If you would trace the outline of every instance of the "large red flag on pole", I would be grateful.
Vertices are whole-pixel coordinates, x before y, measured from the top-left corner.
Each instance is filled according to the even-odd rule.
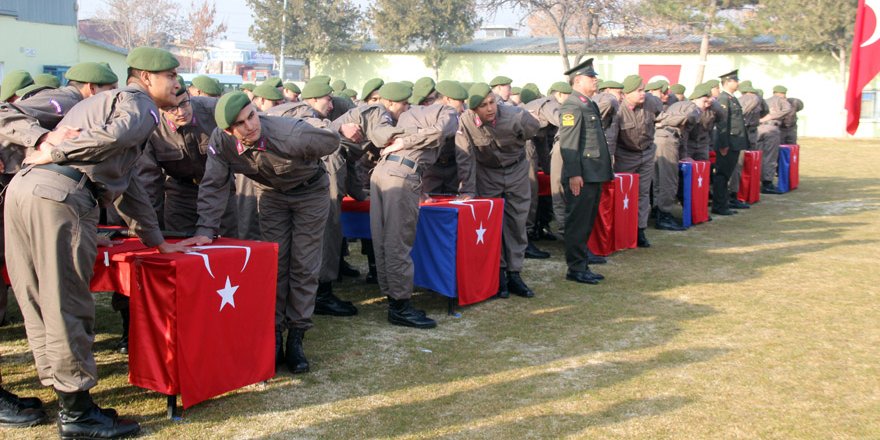
[[[856,18],[855,29],[850,68],[850,74],[846,98],[847,120],[847,130],[850,134],[854,134],[858,128],[861,110],[862,89],[880,72],[880,26],[878,26],[878,11],[880,11],[880,0],[859,0]]]

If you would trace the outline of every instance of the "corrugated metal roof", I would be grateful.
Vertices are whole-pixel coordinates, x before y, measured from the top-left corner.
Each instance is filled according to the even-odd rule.
[[[77,18],[76,4],[76,0],[42,0],[38,1],[24,0],[0,0],[0,14],[16,16],[18,20],[39,23],[71,26],[75,26]]]
[[[128,50],[99,40],[97,40],[80,35],[79,38],[80,42],[101,48],[124,55],[128,55]]]
[[[701,40],[700,36],[645,36],[643,37],[616,37],[600,38],[589,43],[588,53],[693,53],[699,50]],[[451,52],[462,53],[544,54],[558,54],[558,40],[554,37],[512,37],[508,38],[474,40],[468,43],[453,48]],[[709,51],[715,53],[724,52],[782,52],[787,50],[775,44],[775,38],[763,36],[750,39],[728,40],[717,38],[710,39]],[[368,52],[407,53],[420,52],[413,46],[400,50],[385,50],[375,41],[368,41],[356,50]],[[584,43],[584,39],[567,39],[570,53],[577,53]]]

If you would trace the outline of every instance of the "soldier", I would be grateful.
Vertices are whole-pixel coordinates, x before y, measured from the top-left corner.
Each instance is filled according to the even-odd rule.
[[[717,141],[714,147],[716,152],[716,162],[712,185],[713,191],[712,213],[720,215],[731,215],[736,213],[731,207],[741,206],[729,198],[728,187],[729,181],[735,168],[739,152],[748,147],[748,141],[742,109],[738,99],[732,95],[738,90],[738,71],[735,70],[721,76],[722,91],[718,98],[718,107],[716,111],[716,117]]]
[[[144,143],[159,122],[157,108],[175,104],[178,85],[175,70],[179,62],[167,51],[150,48],[135,48],[128,56],[129,69],[128,86],[111,93],[102,93],[78,104],[59,122],[61,132],[73,126],[79,129],[79,136],[61,141],[46,139],[24,163],[32,165],[18,173],[7,189],[6,221],[7,249],[15,249],[19,258],[9,261],[9,272],[22,311],[41,382],[55,389],[61,406],[58,422],[61,437],[112,438],[136,433],[140,428],[136,422],[115,418],[115,412],[101,410],[92,400],[88,390],[97,383],[97,369],[92,351],[95,308],[89,285],[97,250],[98,203],[114,203],[131,227],[148,246],[157,246],[162,253],[184,251],[184,245],[165,242],[159,229],[154,210],[133,172]]]
[[[253,100],[254,97],[253,92],[256,86],[255,84],[251,83],[243,83],[240,87],[240,91],[244,92],[248,97],[249,99]]]
[[[688,99],[685,94],[686,92],[686,87],[681,84],[674,84],[669,87],[670,93],[675,96],[676,102],[683,101]]]
[[[709,110],[701,112],[699,123],[692,128],[688,135],[687,149],[685,159],[701,160],[705,161],[709,160],[709,149],[712,143],[713,132],[715,124],[715,117],[717,106],[716,98],[719,92],[719,82],[716,80],[710,80],[702,84],[710,90]]]
[[[511,92],[512,86],[511,88],[512,79],[505,76],[495,76],[488,85],[492,88],[492,92],[498,97],[498,104],[507,104],[510,99]]]
[[[740,82],[738,90],[741,94],[739,101],[742,106],[748,142],[748,150],[757,150],[757,130],[760,119],[766,115],[768,111],[767,106],[764,100],[756,95],[751,82],[749,80]],[[735,171],[731,178],[729,186],[729,190],[732,203],[732,207],[737,207],[740,209],[749,209],[749,205],[737,199],[737,195],[741,178],[742,168],[744,164],[744,152],[740,152]]]
[[[210,142],[213,148],[208,156],[205,174],[200,186],[198,206],[199,217],[196,235],[191,242],[201,245],[210,243],[219,229],[220,219],[228,199],[226,195],[233,182],[233,173],[240,173],[257,182],[259,191],[260,228],[263,240],[278,243],[279,249],[275,320],[276,338],[276,362],[285,361],[289,370],[295,374],[309,372],[309,364],[302,346],[304,333],[313,326],[312,318],[321,262],[322,239],[329,208],[328,191],[329,181],[320,158],[334,152],[339,146],[339,135],[328,130],[316,128],[302,120],[261,115],[242,92],[225,94],[218,102],[215,111],[216,130],[212,134]],[[286,347],[282,347],[283,329],[289,329]]]
[[[455,141],[454,137],[446,139],[440,147],[438,155],[433,164],[427,165],[422,174],[422,191],[426,194],[457,194],[459,181],[457,169]],[[442,101],[451,106],[457,101],[462,101],[462,106],[467,98],[456,98],[462,95],[458,92],[465,89],[460,83],[453,81],[441,81],[435,88],[438,94],[438,100]],[[450,97],[447,93],[456,95]],[[442,82],[443,87],[439,87]]]
[[[295,83],[291,82],[283,83],[283,95],[286,102],[293,103],[299,102],[300,98],[301,90]]]
[[[587,242],[598,211],[602,183],[613,179],[611,155],[606,141],[598,107],[591,99],[597,91],[598,75],[592,65],[593,58],[564,73],[569,76],[573,92],[562,104],[560,111],[559,146],[562,159],[562,179],[565,184],[566,213],[565,242],[567,270],[565,279],[588,284],[596,284],[605,277],[590,271],[588,264]]]
[[[803,110],[804,106],[803,101],[797,98],[787,98],[792,109],[791,112],[782,120],[782,124],[780,128],[782,145],[792,145],[797,144],[797,113]],[[784,86],[778,85],[773,88],[774,95],[779,92],[784,97],[786,97],[788,89]]]
[[[340,93],[347,88],[347,85],[345,81],[340,79],[334,80],[331,86],[334,93]]]
[[[260,112],[266,112],[274,106],[282,104],[284,101],[284,97],[282,92],[278,90],[278,88],[271,84],[263,83],[255,88],[253,93],[254,95],[252,102]]]
[[[389,146],[380,145],[381,159],[372,173],[370,199],[371,230],[377,262],[380,290],[389,297],[388,320],[391,324],[425,329],[436,327],[436,321],[427,317],[423,311],[413,308],[411,301],[413,285],[413,263],[410,255],[415,237],[420,199],[425,198],[421,190],[420,179],[421,171],[433,162],[446,139],[454,137],[458,124],[458,115],[462,110],[466,93],[461,86],[450,82],[445,82],[440,85],[445,91],[440,103],[406,110],[409,90],[400,84],[390,83],[384,85],[380,90],[382,102],[398,120],[397,128],[414,134],[396,137]]]
[[[662,104],[664,110],[669,105],[668,101],[669,97],[667,94],[668,86],[662,80],[658,80],[645,85],[645,92],[657,98]]]
[[[220,97],[223,91],[218,80],[204,75],[193,77],[188,92],[190,96],[195,96]]]
[[[33,84],[34,82],[30,74],[23,70],[14,70],[5,75],[0,86],[0,103],[4,102],[13,103],[20,97],[16,93],[16,92]]]
[[[762,179],[761,193],[766,194],[781,194],[772,183],[776,172],[780,144],[782,137],[780,128],[784,120],[793,110],[790,103],[785,96],[785,92],[776,92],[766,100],[768,112],[760,121],[757,131],[757,144],[762,153]]]
[[[520,277],[527,240],[526,224],[530,200],[530,191],[528,177],[529,165],[526,159],[525,142],[534,137],[540,127],[538,121],[523,109],[509,105],[497,105],[495,95],[486,83],[476,83],[469,89],[468,108],[460,118],[460,129],[456,136],[456,152],[460,184],[460,194],[465,197],[503,198],[505,203],[502,237],[501,270],[498,297],[507,298],[510,292],[531,299],[535,294]]]
[[[347,98],[356,106],[358,104],[357,93],[354,89],[347,88],[340,93],[340,96]]]
[[[656,154],[656,172],[654,184],[654,202],[657,209],[657,215],[655,227],[662,230],[681,231],[686,229],[671,213],[676,203],[676,195],[679,185],[679,161],[687,149],[687,134],[693,127],[699,123],[699,114],[707,108],[710,91],[704,85],[696,89],[692,96],[693,101],[679,101],[671,105],[656,118],[655,143],[657,147]]]
[[[362,98],[362,105],[370,105],[375,104],[379,99],[378,90],[383,84],[384,86],[384,81],[380,78],[374,78],[367,81],[364,86],[361,94]]]
[[[34,77],[34,84],[44,87],[53,88],[53,89],[58,88],[61,86],[59,78],[55,75],[47,73],[42,73],[44,74],[39,74]]]
[[[511,89],[510,100],[510,104],[518,106],[523,104],[521,95],[522,89],[521,87],[512,87]]]
[[[623,82],[624,100],[620,103],[618,116],[619,124],[614,151],[614,171],[618,172],[639,174],[639,214],[637,243],[639,247],[651,247],[645,234],[651,209],[650,198],[650,189],[654,174],[656,147],[654,143],[655,120],[663,108],[660,99],[651,94],[646,94],[642,78],[637,75],[630,75]]]

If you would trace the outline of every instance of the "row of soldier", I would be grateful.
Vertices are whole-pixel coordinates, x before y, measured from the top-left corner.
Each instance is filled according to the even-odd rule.
[[[585,251],[592,221],[575,211],[580,192],[567,185],[572,165],[570,134],[583,125],[580,117],[564,111],[567,102],[594,102],[604,150],[590,147],[575,160],[606,159],[615,171],[641,174],[639,246],[649,246],[644,233],[651,209],[650,190],[653,181],[658,229],[682,229],[671,213],[677,187],[677,162],[682,158],[707,159],[713,136],[726,129],[712,122],[731,119],[718,83],[700,84],[686,101],[683,88],[654,83],[646,85],[634,74],[620,83],[606,81],[590,92],[597,75],[589,61],[566,73],[570,81],[554,83],[544,97],[533,85],[514,93],[510,79],[499,75],[487,84],[421,79],[415,83],[368,80],[359,99],[341,80],[331,83],[327,76],[313,78],[302,88],[273,79],[220,96],[220,85],[203,76],[187,87],[176,73],[177,60],[166,51],[140,47],[129,54],[126,87],[117,88],[118,77],[105,64],[81,63],[67,71],[68,86],[27,84],[28,74],[11,72],[0,89],[0,138],[4,170],[6,239],[7,264],[42,384],[54,387],[60,401],[59,428],[62,436],[87,435],[102,438],[137,432],[138,425],[92,403],[88,391],[98,380],[91,348],[94,337],[94,302],[88,288],[98,244],[97,225],[120,217],[145,244],[174,253],[225,236],[272,241],[280,244],[276,297],[276,360],[297,374],[310,371],[302,341],[316,314],[353,316],[357,307],[333,295],[332,283],[343,274],[358,275],[343,259],[348,246],[340,228],[342,196],[369,199],[372,240],[361,245],[369,260],[368,282],[373,280],[388,299],[388,319],[391,324],[432,329],[437,323],[412,305],[413,264],[410,256],[420,204],[434,194],[455,194],[460,198],[501,198],[505,200],[498,298],[535,296],[520,276],[526,258],[548,258],[530,239],[558,237],[548,229],[551,217],[566,240],[569,280],[596,285],[603,278],[587,266],[605,261]],[[731,148],[778,148],[781,135],[768,132],[793,112],[771,97],[758,113],[756,141]],[[0,417],[6,425],[29,426],[47,419],[41,403],[2,391]],[[713,205],[715,214],[729,215],[727,168],[719,167]],[[551,175],[553,204],[538,203],[536,173],[541,170]],[[125,335],[128,320],[126,298],[114,294],[113,306],[122,312]],[[720,87],[733,94],[736,73],[722,77]],[[168,231],[191,236],[175,244],[164,241]],[[609,179],[610,168],[586,184]],[[743,99],[756,91],[742,86]]]

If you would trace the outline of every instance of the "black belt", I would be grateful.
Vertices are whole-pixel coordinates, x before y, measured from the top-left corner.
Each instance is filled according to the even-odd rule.
[[[54,163],[48,163],[50,164],[35,165],[34,168],[42,169],[55,172],[69,178],[79,184],[84,178],[86,183],[82,186],[95,194],[95,187],[92,181],[88,179],[86,175],[80,171],[70,166],[59,165]]]
[[[664,127],[659,127],[663,130],[675,136],[675,137],[679,137],[680,135],[679,131],[678,130],[667,126],[662,126]]]
[[[776,121],[765,121],[767,122],[762,122],[758,125],[765,125],[780,126],[780,123]]]
[[[325,172],[324,168],[320,168],[313,176],[308,179],[303,183],[294,188],[295,189],[307,186],[309,186],[317,182],[320,178],[324,176]]]
[[[392,154],[390,154],[384,158],[388,161],[400,163],[411,168],[415,171],[417,171],[417,164],[413,161],[404,157]]]
[[[200,179],[194,177],[192,178],[180,178],[171,176],[173,180],[180,184],[186,185],[197,186],[200,184]]]
[[[487,168],[497,169],[508,168],[512,167],[516,165],[526,158],[526,155],[523,151],[522,155],[513,162],[509,164],[505,165],[501,164],[497,166],[496,167],[493,163],[492,165],[480,163],[481,166],[483,166]]]

